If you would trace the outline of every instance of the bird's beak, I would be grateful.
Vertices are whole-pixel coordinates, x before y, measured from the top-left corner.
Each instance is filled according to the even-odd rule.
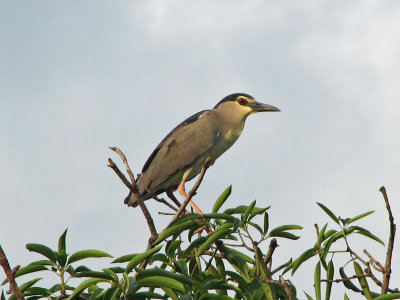
[[[249,102],[249,106],[252,108],[253,112],[262,112],[273,111],[280,112],[280,109],[277,108],[273,106],[266,104],[255,101],[256,102],[250,103]]]

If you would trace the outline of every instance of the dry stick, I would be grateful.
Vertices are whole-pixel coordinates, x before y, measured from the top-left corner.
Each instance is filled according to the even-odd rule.
[[[187,205],[190,201],[192,197],[193,197],[202,181],[207,169],[208,169],[211,159],[209,156],[203,163],[202,169],[200,174],[195,184],[188,194],[187,193],[187,197],[178,210],[175,215],[170,222],[170,224],[174,222],[181,214],[185,209]]]
[[[379,261],[378,261],[365,249],[362,251],[370,258],[370,262],[375,270],[380,271],[378,272],[384,273],[384,268]]]
[[[109,165],[116,173],[130,190],[135,197],[146,219],[151,234],[151,238],[149,240],[148,249],[151,248],[151,243],[155,240],[157,236],[157,232],[151,215],[143,201],[140,198],[136,190],[136,181],[130,168],[125,155],[119,148],[115,147],[110,147],[110,149],[116,152],[121,158],[126,168],[126,170],[129,175],[131,180],[131,184],[127,185],[128,180],[126,178],[119,169],[113,161],[109,158],[108,160],[110,164]],[[127,206],[132,205],[130,199]]]
[[[9,282],[10,288],[11,293],[16,296],[17,299],[20,300],[24,299],[21,293],[15,280],[15,273],[19,268],[19,266],[15,267],[12,271],[11,269],[7,258],[0,244],[0,264],[2,267],[4,271]]]
[[[391,270],[391,263],[393,250],[394,238],[395,240],[396,225],[394,222],[394,217],[393,217],[388,198],[385,187],[383,185],[380,189],[380,191],[383,195],[388,213],[389,217],[390,225],[390,231],[386,257],[384,273],[383,276],[381,293],[382,295],[387,293],[387,292],[389,285]]]

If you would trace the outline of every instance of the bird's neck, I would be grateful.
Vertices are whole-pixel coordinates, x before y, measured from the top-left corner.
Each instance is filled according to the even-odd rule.
[[[245,117],[238,115],[233,114],[235,113],[229,114],[218,114],[217,112],[217,116],[223,126],[220,126],[219,131],[225,140],[233,144],[238,138],[242,132],[242,131],[244,127],[246,117]]]

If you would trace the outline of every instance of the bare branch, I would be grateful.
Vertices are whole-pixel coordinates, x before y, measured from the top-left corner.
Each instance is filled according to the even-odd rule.
[[[388,242],[386,258],[382,284],[381,294],[386,294],[387,292],[390,280],[391,270],[391,263],[392,259],[393,247],[395,237],[396,229],[396,224],[394,223],[394,219],[389,202],[385,187],[383,185],[380,189],[380,191],[384,198],[389,217],[390,225],[389,241]]]
[[[7,258],[1,246],[0,244],[0,264],[2,267],[4,271],[9,282],[11,294],[15,295],[18,300],[23,300],[24,298],[18,287],[18,286],[15,280],[15,273],[19,268],[19,266],[15,267],[12,271],[11,269]]]
[[[378,271],[382,273],[384,273],[384,267],[382,266],[380,262],[379,262],[373,257],[372,256],[365,248],[363,251],[370,259],[370,262],[373,267]]]
[[[109,158],[108,160],[110,164],[109,167],[111,167],[130,190],[141,209],[143,214],[145,217],[151,234],[151,238],[149,239],[150,249],[151,247],[151,243],[155,240],[157,236],[157,232],[151,215],[143,201],[140,197],[137,191],[136,184],[136,180],[130,168],[125,155],[119,148],[115,147],[110,147],[110,149],[116,152],[121,158],[126,168],[127,173],[128,173],[131,180],[130,185],[126,178],[113,161]],[[133,203],[131,199],[128,200],[128,206],[133,206]]]

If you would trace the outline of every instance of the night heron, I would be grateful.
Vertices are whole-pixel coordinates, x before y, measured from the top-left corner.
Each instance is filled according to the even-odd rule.
[[[257,112],[280,111],[278,108],[258,102],[250,95],[243,93],[237,93],[225,96],[213,109],[202,111],[188,118],[172,130],[158,145],[145,163],[137,181],[138,191],[142,201],[164,192],[171,193],[176,190],[186,199],[185,182],[190,180],[201,172],[203,162],[208,158],[212,159],[208,162],[212,165],[216,159],[234,144],[242,132],[247,116]],[[202,213],[193,202],[189,202],[197,213]],[[131,192],[125,200],[126,204],[132,196]],[[133,206],[138,206],[137,200],[132,199]]]

